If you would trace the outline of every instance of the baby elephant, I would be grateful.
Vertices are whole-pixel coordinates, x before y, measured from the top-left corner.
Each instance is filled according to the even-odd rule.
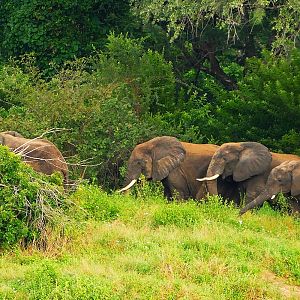
[[[291,160],[293,161],[286,161],[282,163],[278,166],[272,169],[267,181],[265,188],[258,197],[244,207],[240,210],[240,214],[244,214],[248,210],[261,205],[265,201],[269,199],[273,200],[279,192],[285,193],[289,193],[294,197],[300,196],[300,161]],[[294,210],[299,210],[300,206],[297,202],[291,203]]]

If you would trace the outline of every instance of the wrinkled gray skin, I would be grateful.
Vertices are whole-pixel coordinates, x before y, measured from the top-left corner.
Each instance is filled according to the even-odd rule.
[[[65,185],[68,181],[68,168],[64,158],[61,153],[54,144],[47,140],[43,139],[27,139],[17,132],[13,131],[6,131],[0,133],[0,144],[7,146],[11,149],[10,150],[21,156],[23,161],[24,161],[29,165],[36,171],[49,175],[57,171],[61,172],[64,178]]]
[[[200,199],[204,197],[206,193],[205,184],[196,181],[196,177],[201,177],[206,175],[207,170],[210,160],[219,146],[210,144],[195,144],[180,142],[176,138],[168,136],[157,137],[136,146],[132,152],[128,162],[128,169],[125,183],[126,187],[133,180],[137,180],[142,173],[148,180],[161,181],[164,187],[164,194],[169,200],[173,198],[182,199],[194,198],[195,199]],[[221,193],[227,198],[234,198],[238,196],[231,194],[232,187],[220,180],[218,184]]]
[[[272,169],[284,162],[290,160],[300,160],[299,156],[291,154],[282,154],[269,152],[269,151],[264,145],[254,142],[244,142],[240,143],[227,143],[222,145],[216,152],[212,158],[208,168],[206,177],[211,177],[218,174],[224,179],[228,178],[238,184],[232,188],[237,188],[239,193],[245,194],[245,203],[247,204],[255,199],[264,189],[269,175]],[[207,187],[210,194],[218,194],[219,191],[216,185],[216,180],[207,181]]]
[[[247,211],[251,209],[262,205],[264,201],[274,198],[280,192],[284,193],[288,193],[292,196],[300,198],[300,160],[294,160],[292,161],[286,161],[281,164],[273,169],[270,174],[267,181],[266,185],[263,191],[255,199],[240,210],[240,214],[243,214]],[[296,199],[290,201],[292,211],[300,211],[300,205]]]
[[[211,177],[219,174],[224,179],[229,178],[234,182],[238,183],[237,185],[240,192],[245,192],[245,201],[247,203],[254,199],[257,194],[261,191],[264,186],[267,177],[266,173],[270,167],[272,159],[272,157],[267,147],[259,143],[253,142],[242,142],[238,143],[228,143],[221,145],[212,158],[208,168],[206,177]],[[216,182],[216,180],[207,180],[207,186],[209,193],[215,195],[219,193]]]

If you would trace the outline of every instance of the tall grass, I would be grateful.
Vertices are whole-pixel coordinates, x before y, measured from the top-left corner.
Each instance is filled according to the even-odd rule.
[[[299,220],[279,212],[275,212],[266,205],[259,211],[238,217],[238,210],[232,206],[224,204],[216,196],[203,203],[198,203],[191,201],[169,203],[152,190],[140,192],[137,197],[106,193],[94,186],[82,186],[71,196],[71,200],[83,209],[75,210],[73,215],[81,225],[77,230],[70,234],[70,241],[59,247],[60,241],[56,240],[48,251],[42,252],[32,249],[28,250],[16,249],[2,254],[0,258],[0,299],[237,299],[297,299],[299,295],[300,275],[300,227]]]

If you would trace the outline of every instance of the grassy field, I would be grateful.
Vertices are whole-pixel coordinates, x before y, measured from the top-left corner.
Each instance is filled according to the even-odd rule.
[[[85,209],[72,215],[78,220],[64,224],[64,236],[54,231],[49,232],[48,244],[44,252],[32,246],[26,249],[19,247],[1,254],[0,259],[0,299],[240,299],[300,299],[300,223],[297,219],[272,210],[267,206],[256,212],[239,217],[237,208],[221,204],[218,198],[212,198],[206,203],[185,202],[168,204],[161,196],[150,196],[141,193],[138,198],[124,195],[108,195],[92,185],[80,188],[71,198]]]

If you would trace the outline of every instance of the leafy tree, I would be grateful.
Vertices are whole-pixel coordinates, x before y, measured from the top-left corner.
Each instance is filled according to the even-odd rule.
[[[299,35],[300,5],[298,0],[260,0],[248,1],[240,0],[188,1],[184,0],[177,1],[151,0],[133,1],[135,12],[145,24],[153,23],[159,25],[169,36],[178,50],[177,59],[182,63],[178,73],[184,73],[188,70],[194,70],[194,82],[201,84],[201,72],[213,77],[227,89],[231,90],[237,88],[237,79],[226,71],[226,61],[225,56],[232,61],[243,65],[246,58],[257,56],[262,48],[266,47],[281,51],[287,51],[299,42]]]
[[[118,31],[125,30],[129,30],[135,26],[130,15],[128,0],[120,0],[114,1],[104,0],[88,0],[84,1],[74,0],[50,0],[46,1],[38,0],[2,0],[0,3],[0,12],[2,18],[0,22],[0,50],[3,56],[7,58],[11,56],[15,57],[27,53],[35,52],[38,64],[43,69],[48,69],[50,61],[56,65],[62,64],[66,60],[90,54],[95,49],[101,48],[105,43],[107,34],[112,30]]]
[[[215,122],[211,123],[210,129],[214,136],[222,138],[222,142],[245,140],[260,141],[274,150],[280,150],[286,152],[300,153],[300,118],[300,50],[294,50],[289,57],[274,58],[269,52],[264,52],[264,57],[261,59],[253,58],[248,61],[247,66],[247,73],[244,79],[239,83],[239,90],[230,92],[226,92],[220,93],[220,104],[214,112],[212,116]]]

